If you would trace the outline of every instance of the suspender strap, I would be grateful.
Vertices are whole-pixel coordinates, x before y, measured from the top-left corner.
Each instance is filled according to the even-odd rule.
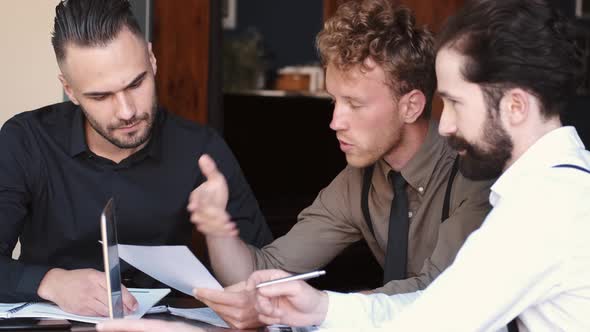
[[[588,170],[580,166],[571,164],[561,164],[553,166],[553,168],[571,168],[579,170],[587,173],[590,174],[590,170]]]
[[[457,156],[453,163],[451,171],[446,189],[444,200],[442,213],[441,218],[441,223],[442,223],[449,218],[450,204],[451,193],[454,180],[458,171],[459,156]]]
[[[375,238],[375,235],[369,211],[368,200],[369,202],[369,192],[371,185],[374,168],[375,164],[369,166],[364,169],[363,180],[362,192],[361,199],[361,207],[364,218],[367,224],[369,229]]]
[[[507,328],[508,332],[519,332],[519,329],[517,324],[517,320],[515,317],[513,320],[508,323]]]
[[[368,203],[369,201],[369,194],[375,165],[374,164],[364,168],[361,201],[361,209],[366,223],[373,236],[375,236],[372,220],[370,216]],[[441,219],[441,223],[449,218],[451,193],[454,180],[458,171],[459,156],[457,156],[453,163],[450,175],[448,181],[445,194]]]
[[[590,174],[590,171],[584,168],[577,165],[569,164],[561,164],[553,166],[553,168],[570,168],[579,170],[587,173]],[[509,322],[507,326],[508,332],[518,332],[519,330],[517,323],[516,318]]]

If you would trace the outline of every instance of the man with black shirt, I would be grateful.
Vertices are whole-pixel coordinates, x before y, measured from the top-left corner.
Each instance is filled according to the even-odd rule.
[[[150,45],[143,37],[127,0],[70,0],[61,2],[57,7],[52,41],[61,73],[59,79],[71,101],[20,114],[7,121],[0,132],[0,283],[0,302],[16,302],[42,299],[52,301],[68,312],[87,315],[107,315],[104,275],[100,272],[102,259],[99,243],[99,217],[101,209],[111,196],[115,199],[120,242],[145,245],[190,244],[192,227],[186,207],[188,197],[204,180],[196,161],[205,152],[215,159],[228,179],[230,190],[228,208],[238,219],[238,226],[243,240],[258,247],[268,243],[273,238],[233,155],[222,139],[210,129],[177,117],[158,107],[155,90],[156,60]],[[137,303],[124,288],[123,297],[126,311],[133,310]],[[23,246],[19,260],[11,260],[11,253],[19,237]]]

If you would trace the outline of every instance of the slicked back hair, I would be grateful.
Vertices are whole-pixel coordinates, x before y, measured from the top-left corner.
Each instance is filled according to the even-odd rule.
[[[357,66],[366,70],[366,60],[371,59],[384,70],[388,85],[396,99],[415,89],[419,90],[426,96],[426,106],[423,113],[424,117],[428,117],[430,112],[433,93],[436,87],[434,64],[435,57],[433,36],[424,26],[417,26],[413,12],[405,7],[396,7],[391,0],[353,0],[339,6],[336,13],[325,23],[323,29],[317,36],[316,45],[321,59],[324,66],[331,64],[340,70],[345,71]]]
[[[455,50],[467,58],[461,72],[466,81],[480,85],[489,110],[498,110],[500,101],[506,91],[512,88],[521,88],[536,96],[540,102],[542,115],[547,118],[563,114],[567,101],[575,92],[578,86],[582,67],[580,53],[574,41],[574,32],[568,21],[544,0],[469,0],[466,4],[455,16],[451,17],[439,35],[437,41],[437,50],[447,47]]]
[[[66,57],[66,48],[69,44],[86,47],[95,46],[105,46],[116,37],[121,30],[125,27],[138,36],[143,37],[140,27],[135,17],[133,16],[130,3],[126,0],[62,0],[56,7],[56,15],[54,21],[54,27],[51,40],[58,62],[62,62]]]

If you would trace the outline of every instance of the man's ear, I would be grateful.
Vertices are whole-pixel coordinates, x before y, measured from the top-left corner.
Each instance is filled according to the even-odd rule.
[[[508,125],[513,127],[518,126],[526,121],[529,115],[531,104],[529,97],[530,94],[524,90],[519,88],[515,88],[507,91],[502,98],[500,104],[500,112],[504,117],[503,121]]]
[[[65,93],[72,102],[77,105],[80,105],[79,101],[78,101],[73,92],[72,88],[63,74],[63,73],[58,74],[58,78],[62,85]]]
[[[149,41],[147,45],[148,49],[148,54],[149,60],[153,70],[153,74],[156,75],[157,69],[157,61],[152,49],[152,43],[150,42]]]
[[[401,120],[405,123],[413,123],[423,114],[426,103],[426,98],[424,94],[419,90],[414,89],[401,97],[398,103],[398,110]]]

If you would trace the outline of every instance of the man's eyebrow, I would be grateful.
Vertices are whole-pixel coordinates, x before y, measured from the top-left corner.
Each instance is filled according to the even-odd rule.
[[[132,82],[128,84],[125,88],[126,89],[135,85],[140,82],[140,81],[144,79],[144,78],[147,74],[147,71],[144,71],[144,72],[138,75]]]
[[[343,98],[349,102],[357,102],[361,103],[364,101],[360,98],[355,96],[344,96]]]
[[[455,96],[454,96],[447,92],[442,90],[437,90],[437,94],[442,98],[450,99],[454,100],[458,100],[459,98]]]
[[[96,97],[105,96],[113,93],[111,92],[113,91],[90,91],[92,92],[87,92],[83,93],[84,96],[91,97]],[[144,79],[147,74],[146,70],[135,77],[124,89],[128,89],[130,87],[135,85],[139,82]]]

